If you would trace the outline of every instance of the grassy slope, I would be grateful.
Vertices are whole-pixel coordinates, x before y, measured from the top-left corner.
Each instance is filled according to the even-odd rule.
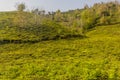
[[[76,80],[74,79],[81,80],[95,79],[100,80],[111,79],[113,80],[120,79],[120,48],[120,42],[119,44],[120,38],[120,25],[113,25],[111,26],[101,26],[87,33],[88,38],[82,39],[76,39],[64,40],[48,41],[32,44],[27,44],[29,43],[23,44],[8,44],[0,45],[0,80],[48,80],[46,79],[55,80]]]

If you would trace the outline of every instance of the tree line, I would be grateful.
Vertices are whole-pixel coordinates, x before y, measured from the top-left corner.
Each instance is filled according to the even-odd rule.
[[[45,10],[39,10],[38,8],[31,10],[31,13],[35,14],[34,17],[36,25],[37,24],[42,22],[42,20],[50,20],[60,24],[63,26],[65,26],[71,28],[76,28],[77,31],[79,28],[85,30],[90,29],[98,25],[104,25],[118,23],[120,22],[119,16],[120,18],[120,5],[118,1],[116,0],[114,1],[109,2],[105,3],[103,2],[99,3],[95,3],[92,7],[90,7],[87,5],[85,5],[83,9],[79,9],[71,10],[64,12],[60,12],[62,11],[58,10],[54,12],[49,12],[46,14],[45,15]],[[26,4],[22,3],[18,5],[17,9],[19,12],[24,11],[25,7],[25,5]],[[19,15],[25,15],[21,13],[20,13]],[[22,23],[25,22],[24,20]],[[38,17],[39,15],[39,19]]]

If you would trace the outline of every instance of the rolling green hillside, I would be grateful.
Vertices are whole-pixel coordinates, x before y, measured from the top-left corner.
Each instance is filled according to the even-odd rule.
[[[26,5],[23,3],[17,5],[19,11],[4,12],[0,12],[0,80],[120,80],[120,2],[116,1],[97,3],[90,7],[87,5],[81,9],[70,10],[66,12],[61,12],[59,9],[55,12],[51,12],[45,13],[45,11],[37,8],[30,11],[24,11]]]
[[[13,44],[15,43],[4,44],[0,45],[0,80],[119,80],[120,78],[120,26],[119,24],[117,25],[99,26],[90,31],[86,33],[87,38],[81,39],[77,38],[71,39],[66,39],[58,40],[52,41],[54,40],[48,41],[44,41],[32,44],[33,43],[29,43]]]

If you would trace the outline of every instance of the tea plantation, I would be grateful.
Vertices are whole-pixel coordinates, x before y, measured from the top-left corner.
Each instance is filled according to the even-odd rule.
[[[119,80],[120,78],[120,25],[118,24],[116,25],[98,26],[86,33],[87,37],[80,39],[82,38],[78,38],[62,39],[54,40],[42,41],[34,43],[8,43],[0,44],[0,80]]]

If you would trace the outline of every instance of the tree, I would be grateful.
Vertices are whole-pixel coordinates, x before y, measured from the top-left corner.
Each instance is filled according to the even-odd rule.
[[[20,3],[18,4],[17,5],[17,10],[20,11],[24,11],[26,7],[25,3]]]
[[[34,8],[31,12],[37,15],[39,14],[39,9],[37,7],[35,10]]]
[[[82,25],[84,30],[86,30],[92,28],[93,28],[96,23],[96,15],[93,9],[88,9],[90,10],[84,10],[81,15],[81,22],[82,20],[81,25]]]
[[[89,9],[89,6],[86,4],[84,7],[84,9]]]
[[[57,10],[55,13],[55,20],[59,22],[61,21],[62,15],[60,10]]]

